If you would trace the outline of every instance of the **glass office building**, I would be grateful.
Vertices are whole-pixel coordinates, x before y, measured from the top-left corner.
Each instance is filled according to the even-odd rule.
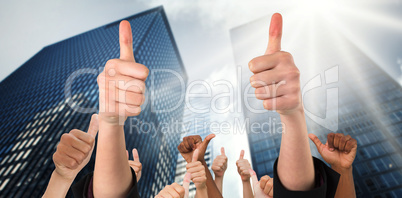
[[[342,34],[331,28],[329,23],[321,18],[315,18],[308,23],[298,18],[293,27],[285,23],[292,23],[285,20],[283,44],[283,50],[291,52],[301,73],[301,84],[308,129],[309,133],[315,133],[323,143],[327,140],[326,135],[331,132],[349,134],[358,141],[358,151],[353,166],[357,197],[402,197],[402,91],[401,86]],[[263,111],[262,102],[253,98],[242,98],[242,106],[245,119],[249,119],[250,124],[247,129],[253,167],[259,177],[267,174],[273,177],[273,164],[278,156],[281,139],[281,132],[280,118],[276,113]],[[239,81],[243,93],[254,94],[254,89],[249,89],[249,79],[252,74],[248,69],[248,62],[253,58],[264,54],[267,42],[270,17],[265,17],[235,28],[231,29],[231,39],[236,65],[240,68],[241,74]],[[314,144],[310,142],[312,153],[316,157],[321,158]],[[251,128],[251,123],[260,123],[260,127]]]
[[[119,42],[118,33],[120,20],[45,47],[0,83],[0,197],[40,197],[44,191],[54,167],[52,156],[62,134],[74,129],[80,129],[86,131],[92,113],[96,113],[98,108],[98,89],[96,78],[107,60],[119,57]],[[166,185],[174,182],[175,171],[178,153],[176,148],[180,141],[181,130],[162,130],[161,125],[170,126],[173,122],[182,120],[184,103],[179,102],[184,96],[184,88],[187,82],[187,76],[165,14],[163,7],[159,7],[125,18],[132,24],[134,54],[137,62],[144,64],[150,69],[150,75],[146,82],[147,88],[147,100],[143,107],[143,111],[139,116],[130,118],[126,121],[125,130],[127,149],[131,152],[132,148],[138,149],[143,168],[142,176],[139,182],[139,190],[142,197],[153,197]],[[95,152],[90,162],[77,177],[76,180],[80,179],[84,174],[93,171]]]
[[[210,113],[199,113],[186,107],[185,107],[184,111],[183,120],[183,127],[181,140],[182,139],[187,136],[196,135],[200,135],[202,139],[211,134],[209,126],[210,120]],[[177,162],[175,178],[175,182],[182,185],[184,177],[187,171],[186,168],[187,163],[185,159],[184,159],[179,152]],[[205,99],[201,98],[197,98],[193,101],[191,101],[186,105],[191,105],[192,108],[199,109],[209,109],[210,103]],[[213,151],[213,142],[210,142],[205,153],[204,158],[212,174],[211,167],[213,160],[212,149]],[[196,192],[195,184],[191,181],[189,191],[189,197],[194,197]]]

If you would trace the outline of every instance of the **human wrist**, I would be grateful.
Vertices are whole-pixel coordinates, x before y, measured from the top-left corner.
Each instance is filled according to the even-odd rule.
[[[202,184],[196,185],[196,189],[199,190],[205,190],[207,188],[206,183],[204,183]]]
[[[215,179],[213,179],[217,182],[221,182],[222,181],[224,176],[217,176],[215,173]]]
[[[300,116],[304,116],[304,109],[302,105],[299,105],[301,106],[296,108],[296,109],[289,111],[285,112],[281,112],[283,111],[278,112],[282,121],[284,118],[285,120],[298,118]]]
[[[198,188],[196,185],[196,197],[202,198],[204,197],[208,197],[208,192],[206,184],[205,183],[204,187],[199,186]]]
[[[51,177],[58,181],[59,182],[61,182],[58,184],[71,184],[74,180],[76,176],[76,174],[73,174],[73,176],[67,176],[59,173],[59,171],[57,171],[57,167],[52,173]]]
[[[55,170],[52,173],[52,174],[45,192],[42,197],[43,198],[63,197],[65,197],[74,179],[75,178],[66,178],[61,175]]]
[[[287,134],[288,131],[294,131],[305,132],[306,134],[302,133],[296,133],[299,134],[307,135],[307,133],[306,123],[304,111],[303,109],[299,109],[292,112],[293,113],[285,114],[280,114],[280,118],[282,126],[282,134]],[[290,133],[293,134],[294,134],[294,132]],[[306,140],[307,140],[308,143],[308,137]]]
[[[220,176],[215,174],[215,179],[223,179],[224,175]]]
[[[331,168],[337,172],[342,175],[343,174],[348,174],[353,172],[353,166],[345,167],[344,167],[337,165],[331,165]]]
[[[126,121],[122,118],[115,117],[103,116],[99,116],[98,120],[100,129],[104,129],[99,131],[102,131],[103,133],[106,131],[111,131],[113,132],[118,129],[123,129],[124,131],[124,121]]]
[[[244,180],[242,179],[243,186],[245,184],[250,184],[250,178]]]
[[[125,120],[126,122],[127,117],[117,116],[107,116],[102,113],[99,113],[98,119],[99,121],[99,123],[114,125],[124,125]]]

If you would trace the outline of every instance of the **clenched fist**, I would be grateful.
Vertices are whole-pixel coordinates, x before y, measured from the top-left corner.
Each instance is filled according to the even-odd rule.
[[[215,158],[211,167],[215,175],[215,177],[223,177],[225,172],[227,168],[227,161],[228,159],[226,155],[225,154],[225,150],[223,146],[221,149],[221,155],[219,155]]]
[[[209,134],[202,142],[202,138],[198,135],[196,135],[184,137],[182,142],[177,147],[180,153],[183,157],[188,163],[192,161],[192,158],[194,150],[197,149],[199,150],[198,160],[200,161],[204,161],[204,157],[207,147],[209,143],[215,136],[214,134]]]
[[[246,159],[244,159],[244,150],[241,150],[240,158],[236,162],[238,172],[241,177],[242,181],[249,181],[251,176],[250,173],[251,166],[248,160]]]
[[[259,182],[255,172],[251,169],[249,169],[249,171],[251,174],[252,179],[253,183],[254,195],[255,198],[272,198],[273,196],[273,178],[270,178],[268,175],[262,176]]]
[[[123,124],[127,117],[128,116],[135,116],[140,114],[141,110],[140,106],[144,103],[145,99],[144,95],[145,91],[145,81],[149,72],[148,68],[141,64],[135,62],[133,51],[133,40],[130,25],[128,21],[122,21],[120,24],[119,34],[120,48],[120,59],[112,59],[108,61],[105,66],[104,71],[100,73],[97,80],[99,88],[99,102],[100,108],[99,115],[102,120],[115,124]]]
[[[158,193],[155,198],[184,198],[185,194],[185,189],[183,187],[176,183],[174,183],[171,185],[166,186],[163,190]]]
[[[189,188],[191,175],[190,173],[186,173],[183,180],[183,186],[178,185],[180,184],[174,183],[171,185],[166,186],[163,190],[159,192],[157,196],[154,198],[188,198],[189,196]]]
[[[317,148],[317,149],[325,161],[330,164],[332,168],[341,169],[350,169],[354,160],[356,156],[357,148],[357,141],[349,135],[345,135],[341,133],[329,133],[327,136],[327,140],[326,144],[322,144],[318,137],[313,134],[309,134],[309,138],[313,141]]]
[[[256,98],[263,101],[264,108],[268,110],[275,110],[280,114],[286,115],[291,113],[296,110],[302,110],[302,104],[300,88],[300,73],[294,62],[291,54],[287,52],[281,51],[282,23],[282,16],[278,13],[273,15],[271,22],[269,33],[269,43],[266,51],[264,55],[252,59],[249,63],[249,68],[254,74],[250,79],[251,86],[255,88],[255,92]]]
[[[55,165],[55,173],[66,179],[73,180],[80,171],[89,161],[94,147],[95,141],[95,137],[97,133],[99,128],[98,123],[98,115],[94,114],[91,119],[88,131],[88,133],[75,129],[69,132],[62,135],[56,151],[53,156],[53,160]]]
[[[198,161],[199,150],[197,149],[196,149],[193,154],[192,161],[186,165],[187,173],[190,173],[191,175],[191,179],[195,185],[197,190],[205,189],[206,187],[206,182],[207,178],[206,177],[205,168],[200,161]]]

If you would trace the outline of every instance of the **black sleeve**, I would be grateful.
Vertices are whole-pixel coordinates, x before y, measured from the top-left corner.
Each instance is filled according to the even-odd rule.
[[[93,198],[93,173],[89,173],[83,178],[78,182],[72,186],[72,191],[75,198]],[[130,190],[127,196],[127,198],[140,198],[138,191],[137,181],[136,176],[134,170],[130,167],[131,171],[133,180],[133,185]]]
[[[278,176],[277,171],[277,166],[278,158],[274,165],[274,198],[285,198],[292,197],[305,198],[303,197],[310,198],[334,198],[340,176],[337,172],[333,170],[320,160],[314,157],[313,158],[315,173],[316,183],[315,188],[309,191],[291,191],[286,189],[282,184]]]

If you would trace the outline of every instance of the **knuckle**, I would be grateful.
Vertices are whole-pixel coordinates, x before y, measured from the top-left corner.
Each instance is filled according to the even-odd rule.
[[[293,85],[295,86],[291,86],[289,90],[290,90],[290,92],[294,94],[298,94],[300,91],[300,89],[298,85]]]
[[[249,78],[250,84],[251,82],[258,83],[259,83],[258,79],[258,75],[253,75]]]
[[[295,95],[291,97],[290,100],[291,104],[294,104],[292,105],[297,104],[299,103],[299,97]]]
[[[146,87],[146,85],[144,81],[139,81],[138,86],[138,88],[143,92],[141,93],[145,93]]]
[[[273,182],[269,180],[268,181],[266,185],[269,187],[272,187],[273,186]]]
[[[59,150],[62,150],[62,142],[61,142],[57,145],[55,154],[61,151]]]
[[[171,186],[175,188],[179,187],[179,184],[175,183],[172,183]]]
[[[105,65],[105,69],[107,70],[113,68],[115,68],[117,64],[117,60],[115,59],[111,59],[107,61]]]
[[[176,189],[179,194],[184,194],[185,192],[184,188],[179,185],[177,185]]]
[[[60,141],[60,142],[64,142],[63,143],[67,142],[71,139],[70,134],[66,133],[65,133],[61,136]],[[60,147],[60,144],[59,145]]]
[[[60,146],[60,144],[64,143],[66,140],[65,141],[66,137],[66,136],[67,135],[63,134],[62,135],[60,138],[60,142],[57,146],[58,149]]]
[[[85,134],[89,136],[88,139],[88,140],[91,145],[95,142],[95,138],[91,135],[87,134]],[[91,147],[92,149],[92,146]]]
[[[263,91],[265,89],[257,88],[255,90],[255,95],[257,99],[262,100],[266,97],[267,97],[270,95],[268,94]]]
[[[91,151],[92,147],[88,145],[86,145],[83,149],[85,153],[89,153]]]
[[[255,71],[255,66],[257,63],[257,58],[253,58],[251,61],[250,60],[248,64],[250,71],[255,72],[256,70]]]
[[[145,100],[145,97],[142,93],[138,98],[138,104],[142,105],[143,104]]]
[[[58,155],[58,154],[59,153],[55,152],[52,157],[53,162],[57,162],[59,158]]]
[[[280,59],[283,61],[291,61],[293,59],[292,55],[288,52],[284,51],[281,51],[280,54]]]
[[[86,155],[84,153],[80,152],[81,153],[76,154],[76,159],[79,161],[81,161],[86,158]]]
[[[263,107],[268,110],[272,109],[271,105],[270,100],[264,100],[263,103]]]
[[[145,65],[138,63],[134,63],[135,66],[134,66],[139,73],[141,75],[139,76],[140,78],[145,80],[148,76],[150,72],[150,71]]]
[[[295,67],[293,67],[287,71],[287,76],[291,79],[299,79],[300,77],[300,72],[298,68],[294,66]]]
[[[74,135],[72,136],[76,136],[80,135],[81,131],[77,129],[74,129],[70,131],[69,134]]]
[[[144,65],[143,66],[145,70],[145,77],[149,77],[148,76],[150,72],[149,68]]]
[[[341,141],[345,142],[349,139],[348,138],[347,136],[343,136],[342,138],[341,136]]]
[[[105,80],[106,82],[106,77],[104,72],[101,72],[97,77],[97,83],[100,84],[104,84]]]
[[[73,168],[73,169],[77,167],[78,165],[76,161],[71,159],[72,160],[70,160],[66,163],[69,163],[67,165],[72,168]]]

